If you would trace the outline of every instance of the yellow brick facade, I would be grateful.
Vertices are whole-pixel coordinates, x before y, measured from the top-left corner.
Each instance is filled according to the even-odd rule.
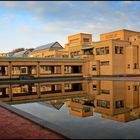
[[[100,35],[100,41],[94,42],[93,40],[91,43],[92,36],[90,35],[82,34],[78,34],[71,36],[68,37],[68,44],[65,45],[65,49],[69,52],[69,57],[81,57],[87,59],[87,63],[88,71],[89,75],[95,76],[100,75],[107,75],[105,76],[112,75],[116,76],[127,75],[133,75],[140,74],[140,68],[139,70],[140,64],[140,32],[133,31],[122,29],[124,30],[120,30],[103,34]],[[83,45],[82,38],[86,37],[84,36],[86,35],[87,39],[89,36],[89,42],[85,45]],[[72,51],[73,52],[81,52],[77,54],[73,56],[71,56]],[[79,37],[79,42],[78,40]]]

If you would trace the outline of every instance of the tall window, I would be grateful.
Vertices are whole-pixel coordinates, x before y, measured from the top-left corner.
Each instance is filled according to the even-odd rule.
[[[134,69],[137,69],[137,63],[134,63]]]
[[[100,55],[100,48],[96,48],[96,55]]]
[[[104,47],[102,48],[100,48],[100,54],[104,54],[105,50]]]
[[[95,71],[96,71],[96,65],[92,65],[92,70]]]
[[[123,54],[123,50],[124,51],[123,47],[120,47],[120,54]]]
[[[105,47],[105,54],[109,54],[109,47]]]
[[[115,46],[115,54],[118,54],[118,51],[119,47],[117,46]]]

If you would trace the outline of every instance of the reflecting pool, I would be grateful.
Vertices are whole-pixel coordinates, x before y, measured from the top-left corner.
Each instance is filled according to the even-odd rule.
[[[75,82],[74,86],[67,84],[63,82],[61,86],[58,86],[59,91],[71,92],[71,93],[76,91],[79,94],[83,92],[89,96],[83,96],[79,97],[74,95],[64,98],[61,95],[60,98],[54,99],[50,99],[42,101],[28,102],[29,103],[20,102],[20,104],[13,104],[12,106],[36,116],[45,121],[50,122],[65,129],[67,132],[72,134],[73,138],[79,138],[83,139],[88,138],[90,139],[95,138],[123,138],[127,139],[132,138],[140,138],[139,128],[140,126],[140,82],[130,81],[119,81],[93,80],[95,81]],[[43,91],[42,94],[49,94],[51,93]],[[65,85],[65,88],[60,87]],[[44,88],[45,91],[48,88]],[[52,88],[51,89],[53,92]]]

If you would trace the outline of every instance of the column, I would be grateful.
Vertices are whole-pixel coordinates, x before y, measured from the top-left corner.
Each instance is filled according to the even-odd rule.
[[[37,77],[40,77],[40,62],[38,62],[37,65]]]
[[[62,63],[61,68],[61,74],[63,77],[64,73],[64,65]]]
[[[40,83],[38,83],[37,86],[37,93],[39,99],[41,95],[40,88]]]
[[[65,94],[65,87],[63,82],[61,85],[61,88],[62,94]]]
[[[13,98],[12,88],[12,85],[9,85],[9,98],[11,102]]]
[[[8,75],[11,80],[12,77],[12,65],[10,61],[9,62],[8,71]]]

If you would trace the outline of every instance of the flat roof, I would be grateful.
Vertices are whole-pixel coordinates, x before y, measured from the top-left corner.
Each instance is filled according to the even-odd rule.
[[[140,33],[140,32],[131,30],[123,29],[119,30],[117,30],[113,31],[100,34],[101,35],[111,33],[122,31],[126,31],[133,32]]]
[[[15,59],[13,60],[18,59],[23,59],[27,60],[25,59],[36,60],[85,60],[81,58],[50,58],[46,57],[48,58],[38,57],[8,57],[10,56],[6,57],[2,56],[1,58],[0,56],[0,59]]]
[[[78,33],[76,34],[71,35],[67,36],[69,37],[81,34],[86,35],[91,35],[93,34],[85,33]]]

